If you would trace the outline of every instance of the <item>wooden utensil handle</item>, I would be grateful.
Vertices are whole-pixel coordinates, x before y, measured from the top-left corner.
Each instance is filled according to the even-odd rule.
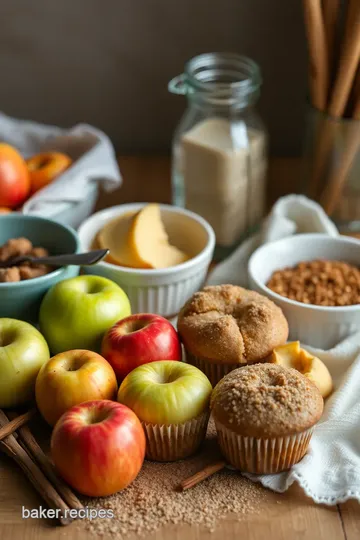
[[[309,72],[311,100],[314,107],[321,111],[326,110],[329,81],[329,72],[328,57],[326,45],[325,29],[321,5],[321,0],[303,0],[304,15],[308,44],[310,67]]]
[[[320,194],[326,173],[329,158],[331,155],[333,148],[337,126],[335,120],[330,118],[326,115],[322,115],[318,122],[316,136],[314,143],[315,149],[313,157],[313,166],[310,178],[311,182],[308,190],[310,197],[316,200]],[[315,111],[314,114],[320,114]]]
[[[340,0],[324,0],[323,3],[323,15],[327,47],[328,55],[328,62],[330,78],[331,80],[334,73],[336,63],[335,59],[336,53],[337,32],[338,28],[340,7]]]
[[[353,163],[360,148],[360,128],[357,130],[358,126],[354,126],[354,129],[349,131],[346,141],[346,146],[344,152],[337,168],[333,172],[322,194],[320,201],[321,204],[328,215],[332,215],[339,201]]]
[[[351,88],[359,65],[360,55],[360,8],[356,0],[356,4],[353,0],[349,4],[349,11],[345,38],[340,60],[337,76],[332,93],[329,106],[329,114],[334,117],[341,117],[344,113],[350,94]]]

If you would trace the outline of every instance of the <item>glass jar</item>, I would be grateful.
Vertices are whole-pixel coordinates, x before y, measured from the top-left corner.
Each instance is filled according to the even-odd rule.
[[[263,124],[255,109],[255,105],[260,95],[261,75],[258,65],[249,58],[231,53],[208,53],[193,58],[186,64],[184,73],[169,82],[169,92],[188,96],[188,106],[174,135],[172,161],[172,186],[173,204],[184,207],[203,216],[214,228],[217,240],[217,253],[220,257],[226,255],[252,229],[258,224],[265,212],[265,182],[267,166],[267,135]]]
[[[360,121],[348,118],[334,118],[325,113],[319,111],[312,107],[308,107],[305,143],[303,177],[305,183],[303,191],[306,195],[320,203],[328,215],[335,223],[342,234],[360,235]]]

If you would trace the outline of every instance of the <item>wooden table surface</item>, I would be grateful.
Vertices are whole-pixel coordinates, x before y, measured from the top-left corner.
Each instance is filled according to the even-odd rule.
[[[296,485],[283,494],[277,494],[267,491],[264,503],[259,513],[238,521],[230,515],[213,534],[195,527],[179,526],[160,530],[155,534],[146,537],[146,540],[233,540],[237,538],[267,540],[360,540],[360,505],[354,501],[331,507],[313,504]],[[45,539],[91,540],[89,533],[85,531],[82,522],[77,522],[65,528],[57,527],[45,520],[21,519],[21,507],[37,508],[43,503],[15,465],[8,458],[0,456],[0,540],[41,540]],[[149,201],[168,202],[170,198],[170,184],[169,159],[164,157],[122,157],[120,163],[124,179],[123,188],[117,192],[101,196],[98,204],[98,208],[131,201]],[[297,159],[276,159],[270,164],[269,201],[273,202],[281,194],[291,192],[299,172]]]

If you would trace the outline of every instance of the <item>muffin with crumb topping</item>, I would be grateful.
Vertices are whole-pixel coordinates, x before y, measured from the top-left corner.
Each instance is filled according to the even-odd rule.
[[[219,444],[222,452],[231,465],[245,472],[259,474],[272,474],[286,470],[301,460],[307,451],[314,427],[322,415],[323,409],[323,398],[313,382],[294,369],[266,363],[249,366],[233,371],[223,378],[214,389],[211,400],[211,408],[216,426]]]
[[[289,331],[287,322],[280,308],[275,305],[272,301],[256,292],[232,285],[219,285],[206,287],[192,296],[182,309],[178,318],[178,331],[185,348],[187,362],[193,364],[206,374],[213,386],[224,376],[232,370],[245,365],[266,361],[274,348],[284,344],[287,340]]]

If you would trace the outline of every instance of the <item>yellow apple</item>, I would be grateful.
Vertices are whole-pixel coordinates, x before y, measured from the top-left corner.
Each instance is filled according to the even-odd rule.
[[[117,383],[115,374],[109,363],[101,356],[95,352],[83,350],[72,350],[57,355],[50,359],[47,363],[43,365],[36,379],[36,400],[38,408],[44,418],[50,425],[54,425],[63,414],[73,406],[91,400],[116,399]]]

